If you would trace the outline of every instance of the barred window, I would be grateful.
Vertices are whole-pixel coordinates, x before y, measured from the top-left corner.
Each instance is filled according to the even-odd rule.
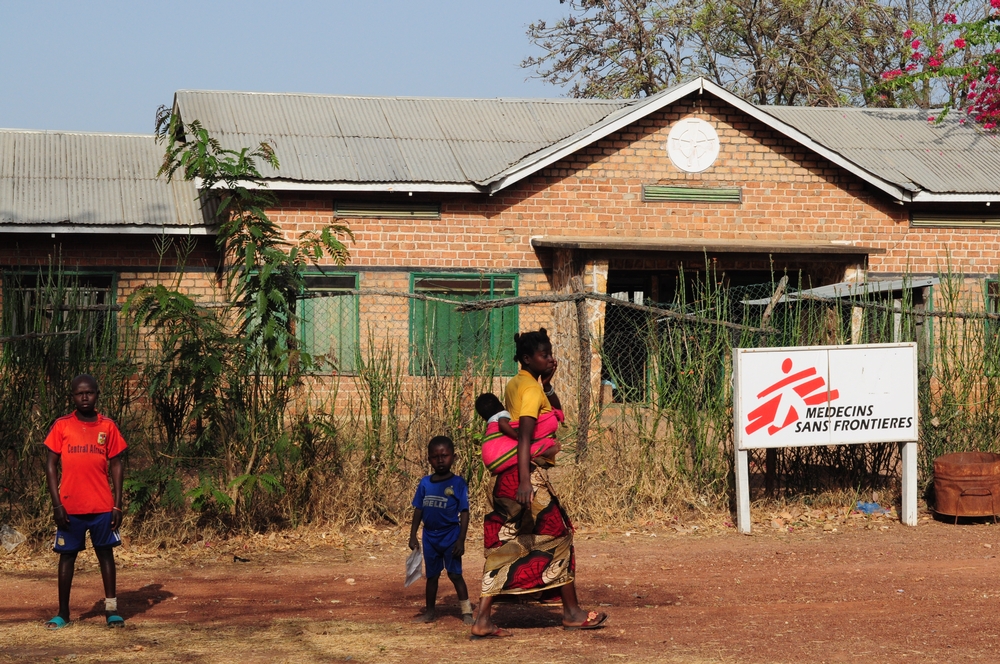
[[[412,300],[410,306],[411,375],[455,375],[469,368],[476,372],[494,372],[503,375],[515,375],[518,367],[513,357],[514,349],[513,337],[518,328],[518,307],[507,307],[484,311],[458,312],[454,305],[443,302]],[[414,274],[411,281],[412,293],[429,295],[457,302],[512,297],[517,295],[517,275]]]
[[[65,272],[35,273],[4,272],[3,278],[2,327],[4,337],[31,334],[60,335],[63,356],[68,359],[95,359],[115,354],[116,332],[115,324],[116,278],[115,273],[69,273]]]
[[[298,337],[303,351],[310,354],[316,362],[319,372],[353,373],[359,345],[358,304],[358,295],[343,293],[358,287],[358,274],[330,274],[323,275],[305,275],[305,296],[300,300],[298,328]]]

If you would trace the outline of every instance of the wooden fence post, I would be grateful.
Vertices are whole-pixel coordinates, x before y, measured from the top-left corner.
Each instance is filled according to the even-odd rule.
[[[578,426],[576,456],[578,461],[584,458],[586,454],[588,442],[591,411],[591,390],[592,354],[587,311],[587,301],[583,296],[576,300],[576,309],[578,332],[578,355],[579,359],[578,378]],[[581,276],[573,276],[570,281],[572,292],[580,294],[584,293],[584,285]]]

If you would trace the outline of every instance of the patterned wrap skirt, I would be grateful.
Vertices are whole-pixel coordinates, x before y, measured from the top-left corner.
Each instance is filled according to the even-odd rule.
[[[485,596],[532,593],[568,584],[574,581],[575,564],[572,525],[549,483],[547,468],[532,465],[531,481],[535,494],[529,511],[515,500],[519,481],[518,467],[514,466],[497,476],[493,491],[493,511],[484,518],[484,532],[485,562],[481,594]]]

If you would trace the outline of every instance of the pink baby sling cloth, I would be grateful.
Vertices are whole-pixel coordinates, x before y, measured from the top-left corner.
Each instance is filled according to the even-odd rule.
[[[494,422],[487,425],[486,436],[481,451],[483,463],[490,473],[496,475],[516,465],[517,459],[517,439],[508,437],[500,432],[498,422]],[[565,419],[562,410],[554,409],[549,412],[540,415],[537,419],[531,451],[532,458],[542,455],[556,443],[556,432],[560,424]],[[512,420],[511,425],[517,430],[517,423]]]

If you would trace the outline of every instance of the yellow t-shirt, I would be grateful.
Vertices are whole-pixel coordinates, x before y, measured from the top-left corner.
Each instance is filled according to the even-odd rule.
[[[522,369],[516,376],[509,381],[505,389],[504,407],[511,415],[512,422],[517,422],[522,415],[538,418],[540,415],[551,411],[552,407],[546,396],[538,380],[527,371]]]

